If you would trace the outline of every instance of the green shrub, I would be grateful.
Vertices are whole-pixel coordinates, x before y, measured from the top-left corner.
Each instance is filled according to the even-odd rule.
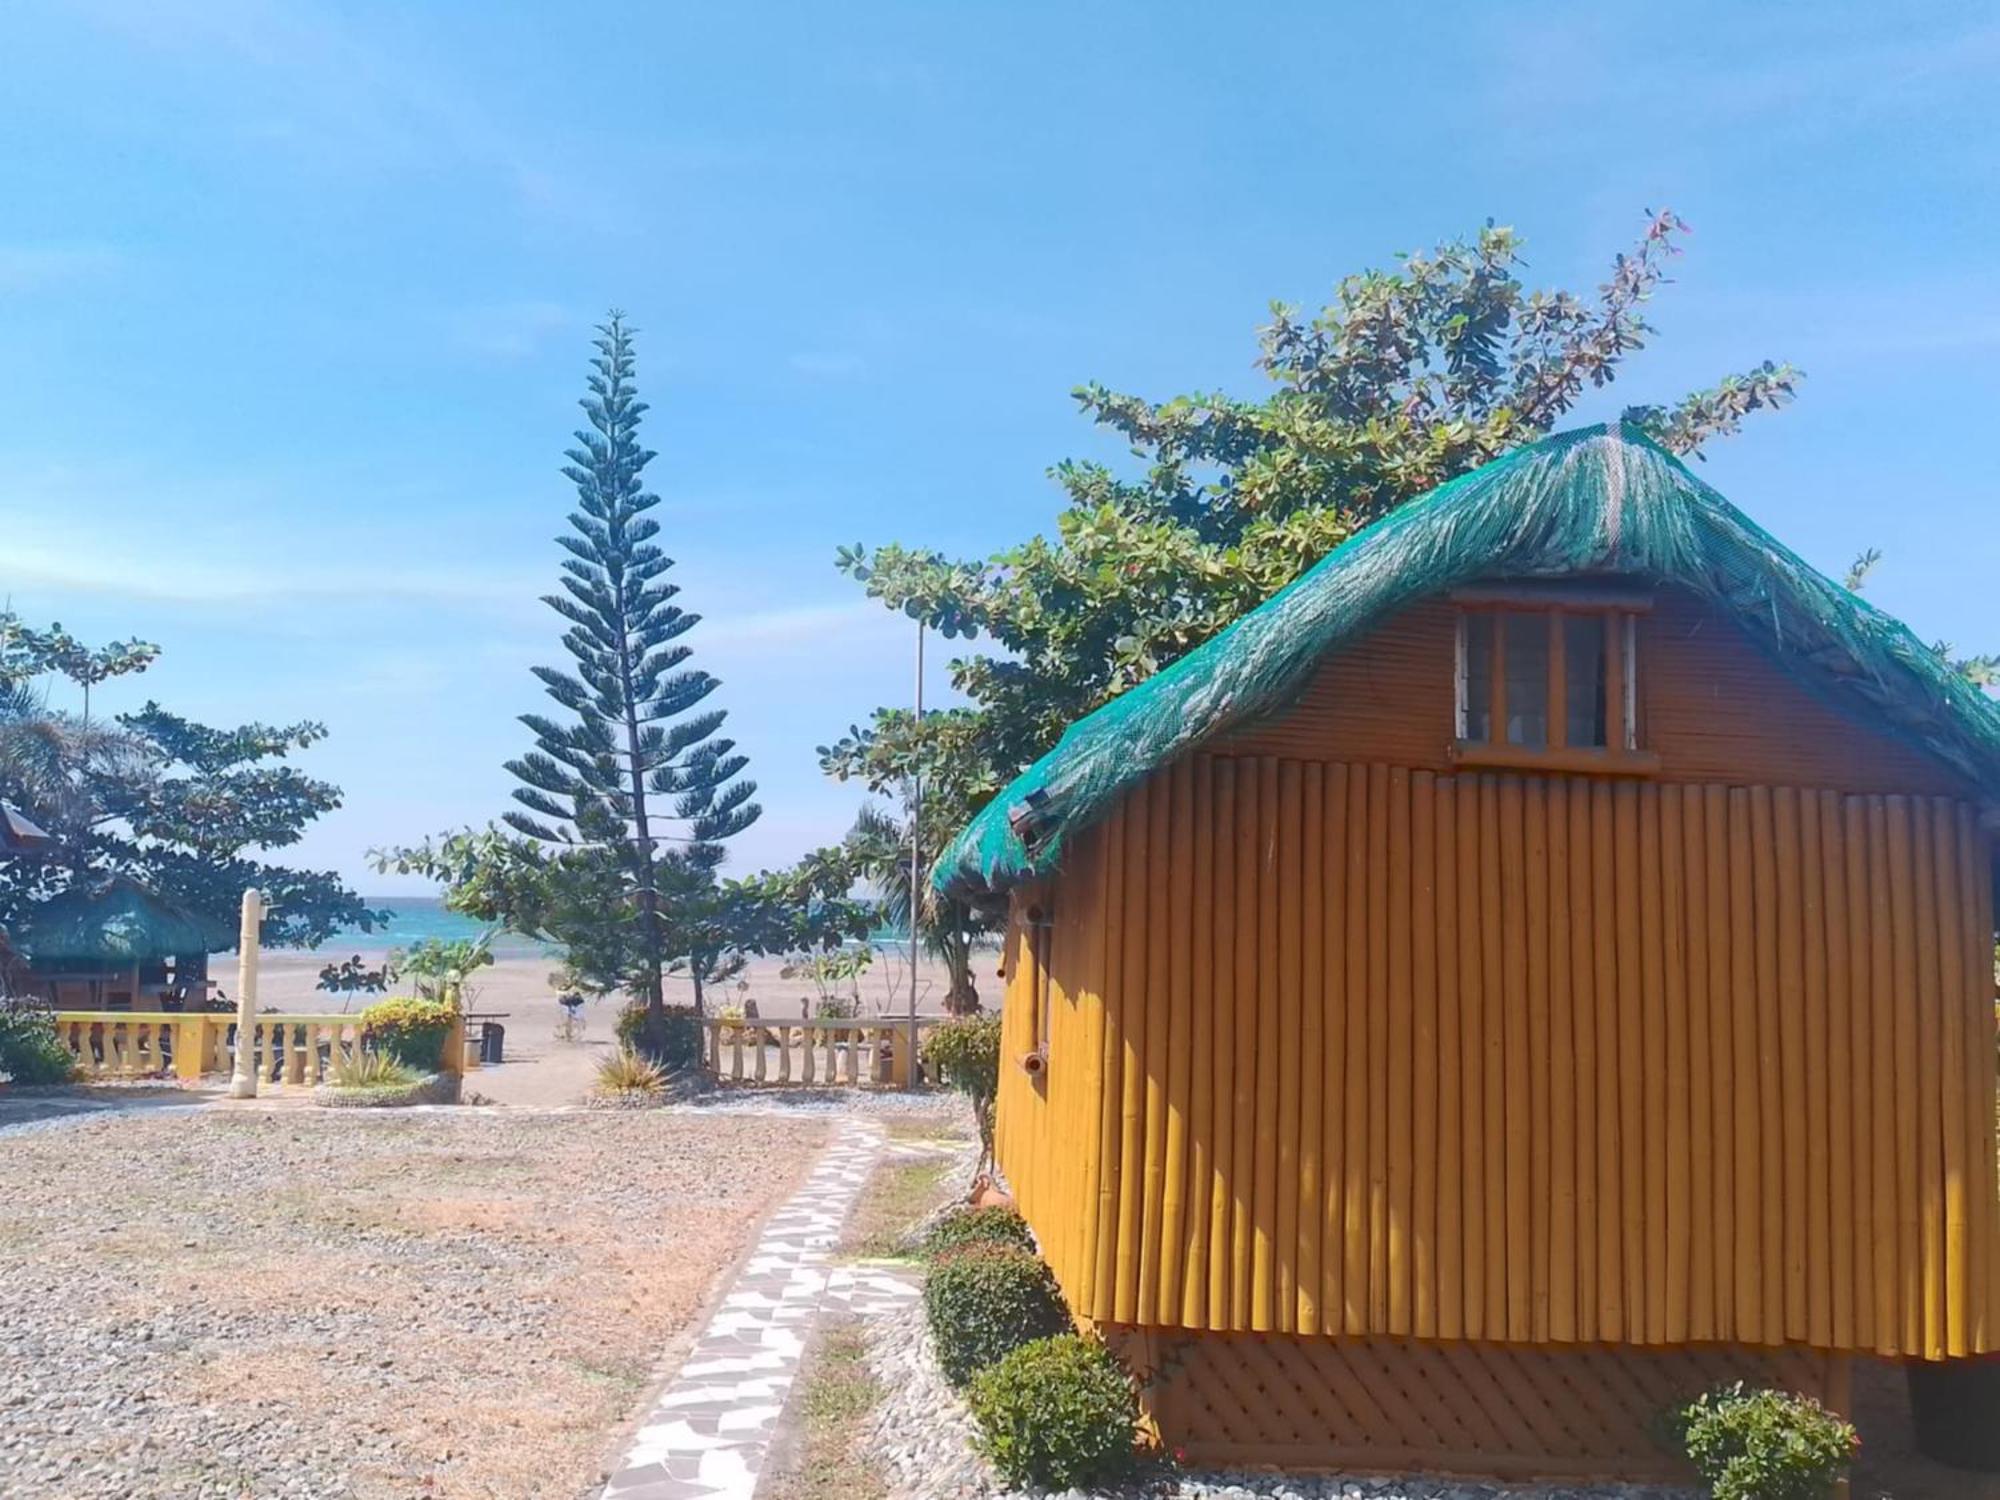
[[[383,1052],[400,1064],[424,1074],[441,1071],[444,1045],[458,1014],[451,1001],[396,997],[370,1005],[361,1014],[364,1040],[369,1047]]]
[[[605,1058],[598,1064],[595,1091],[602,1097],[656,1097],[665,1090],[666,1074],[659,1064],[634,1051],[622,1050]]]
[[[68,1083],[74,1075],[74,1061],[59,1039],[54,1020],[47,1010],[33,1003],[0,1000],[0,1073],[25,1086]]]
[[[1034,1255],[1010,1246],[974,1243],[943,1255],[930,1269],[923,1291],[925,1309],[941,1369],[954,1384],[962,1385],[977,1372],[1024,1344],[1069,1329],[1071,1321],[1049,1268]]]
[[[1065,1333],[1021,1346],[975,1377],[968,1400],[981,1432],[979,1445],[1009,1486],[1034,1485],[1054,1491],[1118,1480],[1133,1469],[1137,1416],[1136,1394],[1130,1377],[1103,1345]]]
[[[923,1044],[923,1058],[942,1084],[980,1099],[990,1099],[997,1091],[1002,1018],[996,1013],[980,1013],[946,1020],[930,1031]]]
[[[338,1060],[333,1069],[333,1083],[339,1088],[384,1090],[410,1088],[419,1081],[419,1075],[413,1069],[386,1053],[359,1051]]]
[[[643,1002],[632,1002],[620,1010],[615,1027],[616,1038],[622,1050],[649,1053],[668,1074],[699,1064],[703,1054],[703,1031],[700,1017],[691,1006],[669,1006],[664,1008],[666,1023],[662,1047],[654,1054],[644,1046],[646,1008]]]
[[[1737,1383],[1708,1392],[1669,1416],[1669,1430],[1716,1500],[1824,1500],[1849,1465],[1860,1443],[1854,1428],[1811,1398]]]
[[[985,1244],[1008,1246],[1032,1253],[1036,1249],[1032,1233],[1025,1221],[1012,1207],[996,1206],[960,1207],[941,1218],[924,1236],[922,1252],[926,1258],[936,1258],[966,1245]]]
[[[981,1147],[978,1168],[982,1173],[993,1164],[995,1143],[994,1120],[1001,1039],[1001,1017],[996,1013],[977,1013],[947,1020],[933,1029],[923,1043],[923,1061],[943,1085],[968,1095]]]

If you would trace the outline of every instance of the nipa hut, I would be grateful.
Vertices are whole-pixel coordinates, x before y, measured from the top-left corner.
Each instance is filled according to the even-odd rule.
[[[206,956],[235,945],[235,932],[121,874],[83,881],[31,910],[19,925],[14,942],[29,961],[29,984],[60,1009],[145,1009],[160,1004],[200,1006],[206,995]]]
[[[1380,521],[1198,650],[1078,723],[971,823],[938,865],[942,889],[1009,908],[998,1157],[1073,1309],[1143,1373],[1150,1418],[1197,1461],[1414,1468],[1512,1476],[1649,1476],[1665,1465],[1648,1431],[1661,1407],[1729,1376],[1771,1381],[1844,1405],[1854,1359],[1958,1360],[2000,1348],[2000,1243],[1994,1145],[1994,800],[2000,789],[2000,712],[1899,623],[1819,575],[1643,435],[1615,425],[1556,436],[1482,467]]]

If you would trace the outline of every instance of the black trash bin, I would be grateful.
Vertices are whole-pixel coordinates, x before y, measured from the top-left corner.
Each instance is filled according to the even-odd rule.
[[[2000,1473],[2000,1357],[1910,1362],[1906,1366],[1916,1446],[1925,1456],[1952,1467],[1984,1473]]]
[[[480,1041],[480,1060],[482,1065],[495,1065],[503,1062],[504,1024],[494,1021],[482,1022]]]

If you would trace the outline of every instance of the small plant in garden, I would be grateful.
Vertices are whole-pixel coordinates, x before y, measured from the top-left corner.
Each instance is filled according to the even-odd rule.
[[[1668,1415],[1669,1433],[1717,1500],[1824,1500],[1847,1469],[1860,1445],[1854,1427],[1809,1397],[1737,1383],[1708,1392]]]
[[[52,1015],[46,1008],[27,1000],[0,1000],[0,1073],[20,1085],[48,1085],[69,1082],[74,1074],[74,1062],[60,1041]]]
[[[406,950],[396,950],[390,954],[386,972],[390,978],[408,979],[418,998],[469,1005],[478,992],[468,981],[475,970],[495,963],[490,947],[492,934],[488,932],[475,939],[421,939]]]
[[[406,1065],[383,1053],[360,1051],[338,1059],[333,1070],[333,1082],[338,1087],[352,1089],[397,1089],[411,1087],[419,1081],[419,1075]]]
[[[1026,1343],[1068,1330],[1072,1322],[1049,1268],[1032,1253],[1004,1245],[969,1244],[938,1259],[926,1278],[922,1299],[941,1368],[954,1385],[964,1385],[974,1374]]]
[[[438,1072],[441,1067],[444,1044],[457,1018],[457,1009],[450,1001],[397,997],[373,1004],[361,1013],[364,1040],[370,1049],[380,1051],[406,1066],[424,1073]]]
[[[979,1445],[1009,1486],[1034,1485],[1057,1491],[1116,1480],[1133,1469],[1137,1416],[1136,1392],[1128,1374],[1102,1345],[1071,1333],[1041,1339],[1017,1348],[973,1379],[968,1402],[980,1429]]]
[[[664,1091],[667,1074],[658,1063],[633,1050],[625,1049],[605,1058],[598,1066],[595,1088],[600,1096],[627,1099],[656,1097]]]
[[[941,1218],[924,1237],[922,1249],[926,1258],[939,1258],[961,1247],[974,1244],[1002,1245],[1032,1253],[1036,1248],[1031,1230],[1020,1214],[1010,1206],[991,1205],[977,1207],[967,1206],[958,1208]]]
[[[699,1064],[703,1050],[701,1017],[689,1006],[671,1006],[664,1009],[665,1025],[662,1034],[665,1050],[655,1059],[666,1073],[671,1074]],[[621,1009],[614,1029],[619,1046],[629,1052],[640,1052],[647,1015],[643,1002],[634,1002]]]
[[[788,955],[780,971],[781,979],[805,979],[814,989],[812,1015],[825,1018],[848,1018],[858,1015],[860,1010],[860,981],[875,957],[874,949],[865,944],[833,949],[801,951]]]
[[[969,1095],[982,1148],[979,1170],[984,1171],[992,1166],[994,1149],[994,1104],[997,1091],[1002,1018],[996,1013],[977,1013],[945,1021],[931,1031],[923,1046],[923,1060],[944,1085]]]

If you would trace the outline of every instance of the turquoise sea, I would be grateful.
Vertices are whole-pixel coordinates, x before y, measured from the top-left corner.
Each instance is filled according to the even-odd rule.
[[[345,929],[311,951],[315,954],[338,959],[354,954],[378,956],[394,948],[405,948],[428,937],[443,941],[477,938],[487,927],[473,919],[446,909],[439,898],[396,896],[364,897],[370,908],[388,910],[392,915],[388,928],[365,933],[357,929]],[[555,953],[558,948],[502,930],[495,931],[491,948],[496,958],[539,957]],[[870,935],[869,944],[882,949],[907,946],[908,938],[905,932],[886,930]]]
[[[365,933],[356,928],[342,930],[313,950],[315,954],[335,958],[356,954],[376,957],[394,948],[405,948],[426,938],[441,940],[473,939],[488,930],[483,923],[447,909],[438,898],[398,896],[364,897],[369,907],[391,912],[389,926]],[[504,930],[494,931],[492,950],[496,958],[539,957],[556,951],[549,946]]]

